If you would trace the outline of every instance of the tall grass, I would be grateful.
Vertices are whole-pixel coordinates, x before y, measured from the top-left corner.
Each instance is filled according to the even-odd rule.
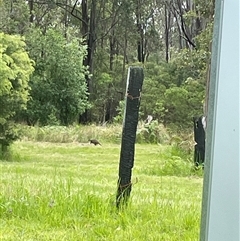
[[[122,125],[116,124],[115,125],[110,125],[101,126],[91,125],[78,125],[66,127],[64,126],[42,126],[44,127],[34,126],[36,127],[30,126],[20,125],[21,133],[22,139],[26,140],[37,141],[41,141],[59,143],[64,143],[75,142],[86,143],[90,138],[94,138],[102,140],[109,143],[120,143],[122,134]],[[166,128],[159,124],[154,122],[150,126],[146,126],[140,121],[137,130],[137,134],[136,143],[159,143],[163,144],[169,143],[170,138]]]
[[[121,139],[121,127],[116,125],[111,125],[107,127],[102,126],[90,125],[83,125],[85,126],[80,125],[65,127],[67,126],[49,126],[37,127],[21,125],[21,135],[23,140],[40,141],[58,143],[67,143],[74,142],[87,143],[90,138],[94,138],[114,143],[119,143]]]
[[[97,146],[83,145],[79,143],[52,143],[27,141],[18,141],[12,146],[13,156],[12,162],[1,162],[0,205],[0,236],[4,241],[17,240],[57,240],[117,240],[161,240],[168,241],[181,240],[194,241],[198,239],[201,201],[202,175],[192,170],[192,165],[182,158],[174,146],[141,144],[136,145],[135,165],[133,171],[133,188],[129,204],[124,210],[116,210],[115,205],[115,195],[117,184],[120,145],[104,142],[102,147]],[[188,164],[180,168],[174,168],[173,164],[181,159]]]
[[[157,163],[147,168],[146,173],[156,173],[156,175],[172,175],[183,176],[195,174],[201,175],[201,170],[196,170],[193,166],[193,150],[194,146],[193,135],[192,131],[172,131],[164,127],[156,121],[152,121],[151,125],[146,125],[140,121],[137,130],[136,143],[145,143],[166,145],[167,150],[158,157],[164,160],[161,164]],[[88,140],[92,138],[96,138],[102,143],[112,143],[119,144],[121,143],[122,127],[121,125],[108,125],[104,126],[88,125],[77,125],[68,127],[62,126],[53,126],[37,127],[21,126],[23,140],[43,142],[62,143],[79,143],[82,145],[88,145]]]

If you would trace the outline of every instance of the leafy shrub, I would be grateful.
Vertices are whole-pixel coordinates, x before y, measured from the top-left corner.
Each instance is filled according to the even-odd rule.
[[[168,143],[169,139],[169,136],[166,129],[161,123],[160,125],[156,119],[149,124],[143,124],[138,128],[137,133],[136,142],[139,143],[155,143],[153,144],[160,143]]]
[[[27,108],[24,112],[21,112],[22,119],[33,125],[38,123],[42,125],[51,125],[53,124],[70,125],[76,121],[79,115],[83,113],[85,109],[90,107],[87,98],[87,88],[85,78],[88,72],[83,65],[83,60],[86,53],[86,48],[79,44],[79,40],[76,39],[66,40],[58,30],[48,29],[44,35],[39,29],[33,29],[27,36],[28,49],[31,57],[36,61],[35,70],[29,83],[31,88],[30,94],[31,98],[28,103]]]
[[[125,102],[123,99],[121,102],[120,100],[118,107],[117,106],[116,110],[118,114],[114,117],[114,122],[117,123],[122,123],[123,121],[124,116]]]
[[[30,76],[34,70],[33,63],[29,57],[25,49],[25,43],[23,38],[19,36],[11,35],[0,33],[0,109],[1,107],[0,116],[0,152],[6,152],[8,147],[12,142],[18,138],[15,126],[12,121],[15,116],[17,111],[26,108],[26,105],[29,98],[29,85],[28,85]]]

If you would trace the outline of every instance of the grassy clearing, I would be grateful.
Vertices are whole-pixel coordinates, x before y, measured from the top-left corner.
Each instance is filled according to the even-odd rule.
[[[0,238],[5,241],[11,241],[22,240],[26,241],[71,240],[87,240],[91,241],[102,240],[119,240],[154,241],[158,240],[169,241],[179,240],[190,241],[198,240],[200,217],[202,182],[202,174],[193,170],[190,162],[180,155],[174,146],[136,144],[136,151],[135,166],[133,172],[133,182],[137,182],[133,187],[130,203],[125,210],[117,211],[115,207],[115,196],[118,173],[119,153],[121,147],[117,144],[105,144],[101,147],[90,146],[89,144],[71,143],[54,143],[22,141],[13,144],[14,155],[11,162],[1,161],[0,166],[1,170],[0,197]]]

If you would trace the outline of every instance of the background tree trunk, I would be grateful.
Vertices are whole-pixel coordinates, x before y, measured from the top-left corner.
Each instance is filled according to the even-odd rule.
[[[30,15],[29,19],[30,23],[33,23],[34,19],[33,10],[33,0],[29,0],[28,2]]]
[[[82,34],[85,39],[85,41],[87,45],[87,55],[83,62],[84,66],[89,68],[89,73],[92,74],[93,72],[93,63],[94,53],[96,46],[96,35],[95,31],[96,19],[95,21],[96,15],[96,1],[92,0],[90,10],[90,18],[88,15],[88,10],[89,12],[88,6],[88,2],[87,0],[83,0],[82,3],[82,20],[83,18],[82,25]],[[86,109],[84,113],[80,116],[79,121],[80,123],[84,123],[91,122],[91,112]],[[91,94],[93,90],[91,81],[92,81],[91,77],[88,75],[85,76],[86,80],[87,88],[89,100],[91,100]]]

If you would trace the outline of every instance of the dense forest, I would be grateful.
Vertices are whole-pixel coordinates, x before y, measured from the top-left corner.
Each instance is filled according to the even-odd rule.
[[[12,124],[18,122],[30,125],[70,125],[74,123],[110,123],[120,121],[125,94],[127,70],[129,66],[137,65],[143,67],[145,76],[141,98],[140,118],[144,119],[150,114],[160,123],[185,127],[191,126],[192,117],[204,114],[211,49],[211,41],[214,12],[214,1],[190,0],[110,0],[28,0],[0,0],[0,108],[0,133],[14,140],[14,131],[9,131]]]

